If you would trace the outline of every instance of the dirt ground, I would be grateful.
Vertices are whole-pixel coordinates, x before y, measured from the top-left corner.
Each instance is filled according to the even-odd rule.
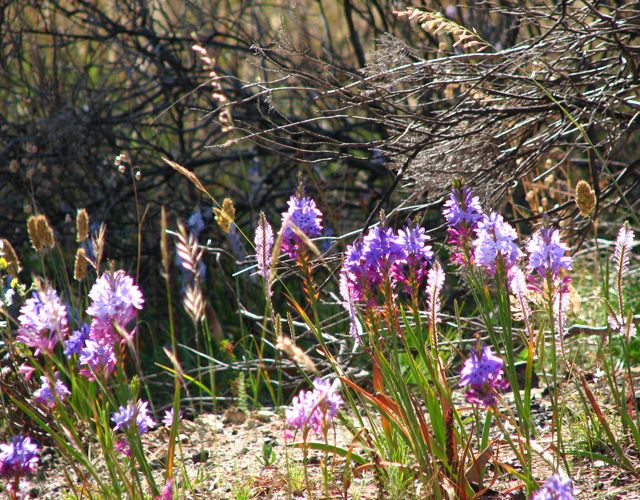
[[[176,462],[176,472],[181,491],[188,491],[183,498],[192,499],[240,499],[257,498],[274,499],[309,498],[305,487],[302,451],[285,446],[283,418],[271,410],[256,411],[245,414],[237,410],[228,410],[224,415],[202,414],[192,421],[185,419],[181,422]],[[571,463],[571,471],[578,499],[640,499],[640,483],[628,473],[604,462],[585,459],[574,459]],[[33,481],[32,497],[47,499],[69,498],[61,463],[45,453],[40,473]],[[148,458],[160,485],[165,474],[169,436],[168,428],[159,427],[143,436]],[[380,492],[371,473],[365,473],[362,477],[353,481],[346,491],[347,498],[359,499],[394,498],[389,492]],[[516,482],[503,475],[496,475],[496,480],[483,498],[519,499],[524,497]],[[326,498],[320,467],[322,452],[311,451],[307,462],[314,498]],[[329,467],[335,466],[329,486],[330,498],[345,498],[345,490],[342,478],[344,460],[338,457],[335,464],[329,459]],[[350,434],[339,426],[335,433],[336,444],[348,447],[351,442]],[[509,455],[508,446],[496,450],[503,463],[515,462]],[[543,449],[554,445],[549,438],[538,438],[535,445]],[[541,459],[537,466],[541,478],[546,477],[548,468]],[[263,459],[265,446],[273,449],[272,459]],[[544,418],[540,417],[538,424],[544,429]],[[490,467],[488,477],[492,477],[492,467]],[[540,391],[534,398],[542,398]],[[356,444],[354,451],[361,451]]]

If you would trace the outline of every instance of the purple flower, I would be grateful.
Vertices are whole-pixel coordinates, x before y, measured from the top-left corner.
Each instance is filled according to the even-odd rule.
[[[69,359],[71,356],[80,354],[85,342],[89,338],[90,330],[90,325],[86,323],[83,323],[78,330],[73,331],[72,335],[69,338],[65,343],[65,348],[63,352]]]
[[[114,444],[114,450],[128,457],[132,457],[132,453],[128,439],[125,437],[118,439]]]
[[[460,382],[460,387],[468,387],[466,394],[467,401],[473,404],[479,404],[488,407],[496,404],[496,391],[506,389],[509,383],[504,379],[503,368],[503,363],[502,359],[495,355],[488,346],[484,346],[481,350],[472,350],[471,355],[465,362],[461,373]]]
[[[473,254],[470,247],[470,243],[472,239],[473,233],[477,227],[478,223],[482,218],[483,214],[478,197],[473,197],[471,191],[468,187],[464,186],[461,188],[456,188],[452,189],[449,200],[445,202],[443,214],[448,226],[448,242],[452,247],[451,258],[451,262],[459,265],[467,265],[472,263]]]
[[[341,273],[346,277],[344,279],[349,289],[350,295],[353,301],[360,302],[366,299],[373,300],[373,291],[383,283],[385,279],[396,281],[396,274],[393,270],[406,263],[406,255],[405,250],[398,237],[391,229],[375,226],[365,235],[362,241],[357,240],[347,248]]]
[[[42,352],[52,352],[58,342],[68,335],[67,308],[60,300],[56,291],[52,288],[48,288],[42,292],[34,292],[31,298],[26,301],[20,310],[20,315],[18,319],[20,324],[17,334],[17,340],[35,349],[36,355]]]
[[[476,232],[477,236],[473,243],[475,249],[474,256],[475,265],[486,269],[491,275],[495,274],[498,259],[503,260],[506,272],[515,264],[522,254],[516,242],[517,238],[517,234],[514,228],[504,221],[503,216],[492,211],[489,215],[485,215],[478,225]]]
[[[289,208],[283,215],[281,248],[283,252],[287,253],[291,259],[296,259],[299,254],[300,247],[302,240],[293,228],[294,226],[300,231],[310,238],[320,236],[322,229],[322,212],[318,210],[315,202],[312,198],[300,197],[293,195],[288,202]]]
[[[173,480],[174,479],[170,478],[166,480],[165,484],[162,489],[160,495],[154,498],[154,500],[173,500],[174,496],[173,495]]]
[[[168,409],[170,410],[166,410],[161,421],[163,425],[167,427],[171,427],[173,424],[174,416],[174,412],[173,408]],[[182,418],[183,414],[182,410],[178,410],[178,422],[180,422]]]
[[[317,378],[314,381],[314,389],[309,391],[301,390],[299,394],[293,398],[292,407],[286,410],[286,420],[289,427],[296,430],[302,430],[304,436],[306,436],[309,430],[313,430],[317,434],[322,434],[337,414],[339,408],[342,404],[342,399],[340,395],[337,391],[337,386],[328,380],[324,380]]]
[[[271,226],[268,222],[263,212],[261,212],[254,239],[258,269],[258,273],[268,282],[270,281],[271,262],[272,252],[274,242],[273,235],[273,231]]]
[[[620,229],[616,241],[613,259],[615,264],[615,268],[618,275],[621,276],[627,272],[629,265],[629,261],[630,253],[634,243],[634,234],[630,227],[628,222],[625,222],[623,226]]]
[[[118,411],[113,414],[111,420],[115,425],[114,431],[131,429],[134,424],[136,425],[139,433],[141,435],[147,432],[149,428],[155,426],[155,422],[148,412],[148,402],[139,400],[136,403],[130,402],[125,406],[121,406]]]
[[[60,380],[60,376],[58,372],[56,372],[54,382],[45,376],[40,377],[42,383],[40,388],[35,391],[33,395],[36,402],[52,409],[56,406],[57,401],[62,402],[71,394],[69,390],[62,380]]]
[[[144,302],[142,294],[131,278],[122,269],[114,272],[108,271],[104,272],[91,289],[89,296],[93,302],[86,312],[97,320],[106,324],[116,323],[124,327],[136,316],[136,310],[141,310]]]
[[[528,269],[530,273],[536,273],[543,278],[551,277],[555,278],[559,276],[562,270],[566,271],[571,269],[572,265],[571,256],[564,255],[570,250],[560,239],[559,231],[552,228],[543,227],[536,231],[529,240],[526,245],[526,249],[529,255]]]
[[[452,189],[449,199],[444,205],[445,208],[443,214],[449,227],[455,227],[467,223],[470,227],[475,225],[483,218],[483,212],[478,197],[472,195],[471,191],[466,185],[461,188],[456,188]]]
[[[377,279],[379,283],[382,279],[382,275],[386,275],[390,270],[392,265],[396,262],[405,260],[406,254],[403,246],[399,239],[392,229],[378,226],[371,228],[363,240],[363,251],[362,255],[366,268],[366,273],[368,277]]]
[[[429,268],[433,260],[433,252],[430,245],[426,243],[430,239],[423,227],[410,225],[398,231],[397,241],[403,250],[404,261],[397,261],[394,266],[394,274],[398,280],[407,283],[412,278],[416,280],[417,284],[421,284],[426,276]]]
[[[8,443],[0,444],[0,477],[4,478],[15,477],[27,473],[34,473],[40,458],[38,455],[39,451],[38,446],[32,441],[30,437],[15,436]]]
[[[572,483],[570,479],[561,476],[561,475],[557,473],[547,479],[542,488],[537,491],[532,497],[532,500],[574,500],[574,493]]]
[[[80,374],[94,381],[97,375],[105,379],[109,377],[114,370],[117,361],[113,344],[99,342],[94,340],[87,340],[79,355],[78,364],[80,368]]]

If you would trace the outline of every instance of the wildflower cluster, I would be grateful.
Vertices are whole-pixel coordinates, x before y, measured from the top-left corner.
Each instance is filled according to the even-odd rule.
[[[314,200],[310,198],[297,196],[292,196],[288,202],[289,208],[282,216],[281,243],[281,249],[285,253],[293,260],[297,259],[301,250],[305,244],[299,232],[303,233],[306,237],[311,238],[320,236],[322,232],[322,212],[318,209]]]
[[[88,333],[82,327],[76,335],[80,337],[85,336],[84,344],[79,353],[79,358],[80,373],[93,380],[97,376],[107,378],[113,371],[117,361],[116,350],[117,346],[133,338],[135,330],[128,332],[124,329],[135,317],[137,310],[141,309],[144,302],[142,294],[131,278],[123,271],[106,271],[96,282],[89,293],[92,302],[86,313],[93,317]]]
[[[319,435],[325,433],[342,404],[342,399],[335,384],[328,380],[324,380],[316,378],[313,383],[313,390],[308,391],[302,390],[298,395],[293,398],[292,406],[286,410],[286,420],[287,424],[290,429],[287,433],[287,437],[292,437],[291,430],[301,431],[305,439],[310,430]]]
[[[20,310],[19,325],[16,339],[35,350],[33,354],[37,355],[43,352],[52,353],[56,345],[68,336],[67,309],[58,296],[57,291],[47,286],[44,290],[34,292],[31,298],[26,301]]]
[[[0,444],[0,479],[6,480],[5,490],[9,495],[10,498],[27,498],[27,491],[29,484],[24,477],[34,473],[40,460],[38,445],[32,441],[30,437],[17,435],[13,437],[6,443]]]
[[[466,394],[466,398],[470,403],[488,406],[492,406],[496,404],[496,391],[503,390],[508,387],[508,382],[505,380],[503,370],[503,360],[494,354],[489,346],[485,346],[480,349],[471,351],[471,356],[465,362],[461,373],[460,384],[463,387],[468,387]]]
[[[347,248],[341,274],[341,279],[348,289],[349,295],[356,302],[373,301],[375,289],[386,283],[393,285],[403,284],[405,289],[410,289],[410,285],[419,286],[424,283],[433,260],[433,253],[431,246],[427,244],[429,238],[424,228],[413,225],[409,225],[395,233],[392,229],[380,226],[373,227],[361,240],[357,240]]]
[[[532,500],[574,500],[574,492],[572,483],[570,479],[562,476],[559,474],[555,474],[550,477],[538,491],[533,495]]]
[[[0,444],[0,478],[13,478],[28,474],[35,472],[39,459],[39,447],[27,436],[14,436],[8,443]]]
[[[454,187],[449,198],[445,204],[443,213],[448,227],[448,242],[451,246],[451,262],[460,265],[470,265],[473,261],[473,253],[471,247],[471,243],[475,231],[479,222],[483,217],[483,213],[478,197],[474,197],[468,187],[464,186],[460,187]]]

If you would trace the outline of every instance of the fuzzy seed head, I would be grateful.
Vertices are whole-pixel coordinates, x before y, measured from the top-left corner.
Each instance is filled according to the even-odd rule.
[[[583,217],[589,217],[595,208],[596,204],[596,196],[594,191],[590,185],[585,180],[580,180],[576,186],[576,193],[575,200],[580,212]]]
[[[35,215],[30,217],[27,222],[27,226],[29,238],[33,247],[37,252],[42,253],[54,247],[55,245],[55,240],[52,227],[45,215]]]
[[[231,227],[235,219],[236,211],[233,202],[230,198],[225,198],[220,208],[214,208],[213,210],[215,217],[216,221],[223,232],[227,234],[231,231]]]
[[[89,237],[89,218],[88,213],[85,208],[78,210],[76,217],[76,241],[81,242],[87,240]]]
[[[20,261],[14,249],[9,240],[3,238],[0,242],[0,255],[5,259],[6,263],[6,267],[9,274],[15,277],[22,270],[21,266]]]
[[[74,272],[73,276],[75,281],[81,281],[85,279],[87,275],[88,265],[89,262],[86,256],[85,248],[79,247],[76,252],[75,256],[74,265]]]

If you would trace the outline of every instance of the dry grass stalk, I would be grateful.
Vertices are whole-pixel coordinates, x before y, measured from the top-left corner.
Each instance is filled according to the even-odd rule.
[[[454,40],[453,47],[461,47],[468,51],[472,49],[476,52],[480,52],[487,49],[489,46],[479,38],[477,34],[466,28],[446,18],[440,14],[435,12],[424,11],[416,8],[407,8],[406,10],[393,12],[398,18],[407,17],[409,21],[416,21],[422,29],[430,33],[435,36],[441,33],[447,33],[451,35]]]
[[[164,279],[168,279],[169,275],[170,267],[170,259],[168,246],[167,229],[167,218],[165,206],[161,206],[161,231],[160,238],[161,256]]]
[[[589,217],[595,208],[596,204],[596,196],[594,191],[590,185],[585,180],[580,180],[576,186],[575,202],[580,211],[580,212],[583,217]]]
[[[89,260],[87,259],[85,249],[81,247],[79,247],[76,252],[75,256],[74,265],[74,271],[73,276],[76,281],[81,281],[85,279],[87,275]]]
[[[283,334],[281,334],[277,337],[276,348],[284,352],[295,362],[302,367],[305,371],[310,372],[317,373],[318,371],[315,365],[309,356],[298,346],[295,343],[291,338]]]
[[[235,219],[236,211],[233,202],[230,198],[225,198],[220,208],[214,208],[213,210],[215,217],[217,223],[221,229],[225,234],[228,234]]]
[[[89,238],[89,217],[87,212],[85,208],[78,210],[76,217],[76,242],[83,242]]]
[[[211,196],[200,181],[195,174],[177,163],[170,160],[166,158],[162,158],[165,162],[175,170],[185,177],[198,189],[211,198]]]
[[[211,97],[218,102],[220,111],[218,117],[223,133],[232,131],[234,127],[232,118],[230,101],[223,91],[220,81],[220,77],[215,70],[215,63],[209,56],[205,48],[197,44],[192,46],[192,50],[197,53],[205,69],[209,70],[209,75],[210,79],[209,84],[213,90]]]
[[[205,301],[200,287],[197,283],[193,285],[187,285],[185,288],[185,295],[183,300],[183,304],[190,318],[196,323],[203,321],[205,314]]]
[[[33,247],[37,252],[42,253],[54,247],[55,245],[55,239],[52,227],[45,215],[40,214],[29,217],[27,224],[29,238]]]
[[[180,221],[178,224],[178,242],[176,245],[176,250],[180,259],[182,267],[193,275],[193,276],[196,281],[199,277],[199,264],[203,254],[203,250],[199,245],[195,236],[187,230],[187,229]]]
[[[200,276],[200,262],[203,254],[203,250],[199,245],[196,236],[188,231],[184,224],[178,222],[178,241],[176,245],[176,249],[182,268],[192,274],[192,283],[185,287],[185,295],[183,301],[185,309],[195,324],[203,321],[205,314],[205,302],[199,282]]]
[[[100,274],[99,271],[101,261],[104,253],[104,249],[106,241],[106,224],[101,224],[97,234],[93,239],[92,237],[92,242],[95,258],[95,263],[93,263],[95,269],[98,274]]]
[[[6,262],[7,268],[9,274],[15,277],[22,269],[20,261],[13,247],[8,239],[2,239],[0,246],[0,253],[4,258]]]

